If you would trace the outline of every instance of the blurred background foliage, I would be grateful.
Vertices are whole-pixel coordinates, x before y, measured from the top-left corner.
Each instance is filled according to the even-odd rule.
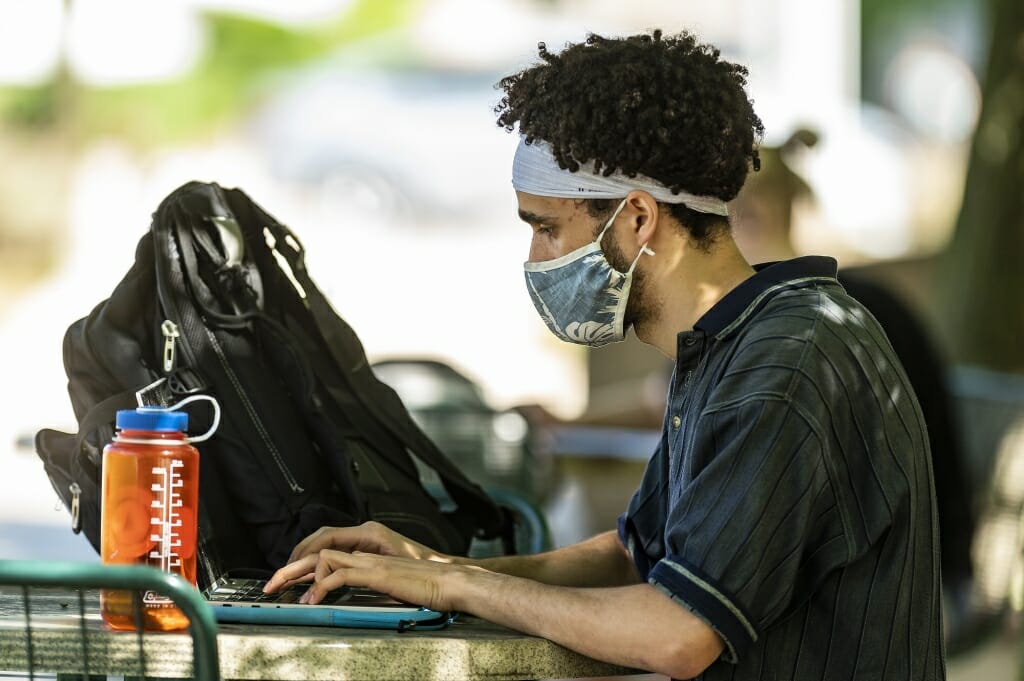
[[[952,241],[944,253],[939,288],[948,313],[946,328],[951,331],[953,355],[958,362],[1024,375],[1024,267],[1020,266],[1024,250],[1024,4],[1018,0],[989,0],[991,36],[983,87],[982,108],[971,149],[963,200]]]
[[[915,203],[918,214],[891,219],[910,233],[890,268],[876,246],[886,232],[856,231],[855,218],[845,234],[823,220],[812,247],[852,261],[875,261],[880,275],[906,291],[940,337],[952,360],[1024,373],[1024,357],[1017,340],[1024,335],[1024,308],[1013,299],[1023,282],[993,273],[1019,270],[1012,261],[996,267],[995,263],[1020,254],[1020,105],[1022,3],[1017,0],[845,0],[835,4],[854,9],[860,24],[842,28],[858,36],[849,58],[856,60],[858,101],[886,114],[889,140],[910,178],[897,192],[918,191],[922,196],[894,199]],[[431,0],[354,0],[337,13],[317,22],[285,23],[238,11],[199,9],[204,44],[191,68],[168,79],[134,84],[91,84],[75,78],[64,53],[50,76],[34,85],[0,85],[0,154],[20,158],[19,172],[0,176],[0,264],[10,275],[0,282],[0,313],[29,274],[50,272],[58,256],[53,247],[66,211],[53,197],[69,195],[72,169],[81,153],[99,140],[111,139],[139,153],[209,140],[245,125],[260,102],[274,96],[280,80],[333,57],[350,45],[364,50],[369,38],[409,28],[432,6],[452,5],[446,21],[464,15],[463,31],[480,33],[479,44],[502,36],[504,15],[495,13],[492,26],[479,21],[503,5],[560,14],[569,21],[595,8],[613,14],[602,0],[467,2]],[[921,94],[911,110],[900,109],[908,82],[893,77],[893,62],[906,61],[908,46],[923,45],[962,63],[972,72],[967,88],[985,86],[976,96],[983,113],[961,112],[958,127],[924,130],[914,117],[945,106],[938,92]],[[789,39],[829,30],[809,23],[772,43],[765,30],[753,41],[742,27],[724,42],[747,40],[756,46],[749,51],[753,78],[777,57],[763,50],[783,50]],[[391,65],[410,62],[402,39],[392,41],[374,57]],[[769,16],[781,26],[800,23],[745,0],[730,0],[729,7]],[[845,164],[843,182],[867,182],[874,176],[850,165],[877,162],[867,157]],[[716,15],[727,16],[730,10],[691,10],[715,37]],[[673,3],[649,3],[672,21],[686,18],[687,12]],[[655,20],[659,13],[635,7],[636,23]],[[818,179],[836,176],[835,168],[810,173],[812,191]],[[981,121],[972,151],[970,129],[974,114]],[[132,28],[130,24],[110,28],[111,41]],[[975,96],[968,90],[954,94],[955,102]],[[545,34],[523,42],[524,54]],[[580,20],[580,33],[599,23]],[[929,184],[919,178],[934,175],[941,179]],[[32,178],[50,177],[48,187]],[[77,5],[64,0],[65,13]],[[849,212],[844,205],[831,218]],[[956,200],[966,186],[962,207]]]
[[[77,82],[62,63],[52,79],[38,85],[17,87],[0,86],[0,121],[17,131],[43,133],[62,126],[69,139],[80,145],[109,134],[140,148],[171,145],[204,136],[219,126],[237,120],[272,75],[325,57],[349,45],[408,23],[418,4],[417,0],[359,0],[336,18],[313,25],[291,26],[237,13],[206,11],[203,17],[207,43],[196,66],[181,76],[168,81],[121,86],[96,87]]]

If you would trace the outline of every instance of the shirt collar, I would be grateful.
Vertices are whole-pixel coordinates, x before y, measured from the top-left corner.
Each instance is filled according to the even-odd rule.
[[[822,283],[836,283],[837,263],[834,258],[823,256],[806,256],[784,261],[754,265],[755,274],[730,291],[700,318],[695,323],[694,328],[710,336],[724,337],[740,326],[769,299],[776,293],[784,289],[801,288]]]

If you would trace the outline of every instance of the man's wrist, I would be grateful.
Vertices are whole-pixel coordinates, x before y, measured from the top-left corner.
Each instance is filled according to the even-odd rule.
[[[479,567],[463,564],[455,564],[445,571],[444,582],[445,596],[453,611],[470,612],[474,609],[471,604],[479,605],[489,589],[499,588],[489,583],[495,580],[499,580],[502,576]]]

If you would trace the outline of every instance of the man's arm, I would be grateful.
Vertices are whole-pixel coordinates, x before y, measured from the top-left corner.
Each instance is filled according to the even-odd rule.
[[[619,541],[614,531],[603,533],[581,543],[540,554],[474,559],[445,555],[406,538],[381,524],[372,521],[359,526],[338,528],[324,527],[300,542],[289,557],[289,564],[327,549],[349,552],[362,552],[479,567],[490,571],[539,581],[547,584],[579,587],[618,586],[638,583],[639,579],[631,558]]]
[[[649,584],[610,588],[573,588],[559,587],[483,571],[466,579],[466,575],[453,575],[452,579],[461,581],[456,600],[459,609],[507,627],[545,638],[590,657],[625,666],[665,674],[672,678],[687,679],[698,675],[720,656],[724,647],[722,640],[710,627],[683,606]]]
[[[456,564],[479,567],[492,572],[529,579],[551,585],[587,587],[620,586],[639,583],[640,579],[632,560],[619,540],[615,531],[608,531],[576,544],[539,554],[531,555],[504,556],[484,559],[475,559],[451,556],[450,561]]]
[[[666,674],[674,678],[690,678],[699,674],[720,656],[724,648],[723,641],[707,624],[653,586],[644,583],[618,587],[586,588],[559,586],[489,571],[480,567],[357,552],[348,553],[326,549],[283,567],[274,577],[275,584],[297,581],[313,581],[302,602],[317,603],[329,591],[344,585],[363,586],[440,611],[457,609],[529,634],[544,637],[587,656],[620,665]]]

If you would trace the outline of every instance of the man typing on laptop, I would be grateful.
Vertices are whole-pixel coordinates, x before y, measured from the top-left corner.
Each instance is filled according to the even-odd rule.
[[[459,610],[550,640],[597,659],[685,678],[944,679],[936,518],[924,423],[906,376],[876,321],[835,281],[835,260],[808,256],[752,268],[732,240],[726,206],[758,163],[756,144],[763,129],[744,90],[746,72],[688,34],[666,37],[657,32],[613,40],[594,36],[555,55],[541,46],[541,63],[502,80],[498,123],[523,136],[512,166],[520,217],[533,229],[525,275],[528,292],[550,330],[565,341],[595,346],[622,340],[628,328],[676,362],[661,443],[616,531],[543,554],[477,560],[440,554],[375,523],[349,528],[324,528],[300,543],[266,588],[309,582],[303,601],[314,604],[341,585],[365,586],[438,611]]]

